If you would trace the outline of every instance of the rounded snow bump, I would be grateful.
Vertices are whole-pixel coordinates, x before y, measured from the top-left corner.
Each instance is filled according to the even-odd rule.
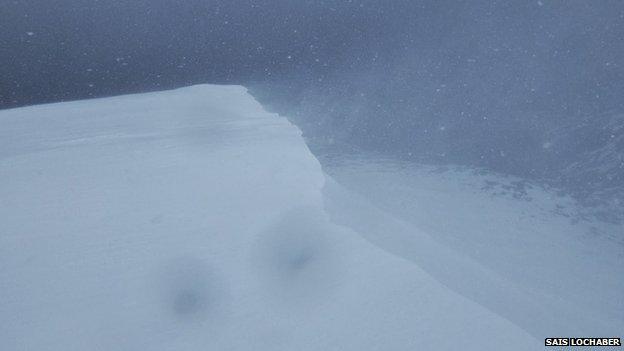
[[[223,283],[217,276],[207,263],[199,259],[190,257],[183,257],[171,261],[163,270],[161,278],[161,282],[163,289],[163,299],[164,307],[171,316],[179,320],[190,321],[204,320],[217,312],[225,297]]]
[[[332,229],[323,212],[312,207],[298,207],[282,214],[276,221],[260,234],[258,241],[254,249],[253,260],[254,269],[258,270],[263,289],[280,300],[314,300],[331,292],[333,288],[337,285],[340,263],[330,240]]]

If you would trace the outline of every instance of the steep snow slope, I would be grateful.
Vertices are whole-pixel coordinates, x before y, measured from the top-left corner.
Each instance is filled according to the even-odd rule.
[[[445,350],[538,350],[541,343],[514,324],[440,284],[417,265],[373,246],[351,229],[332,223],[325,212],[322,191],[325,180],[319,165],[303,143],[299,130],[277,115],[268,114],[239,86],[198,86],[172,91],[24,108],[0,112],[0,339],[5,350]]]
[[[518,178],[483,172],[463,167],[440,167],[420,165],[387,158],[342,155],[338,157],[321,158],[324,169],[336,181],[327,183],[324,191],[328,211],[336,222],[350,226],[376,245],[414,262],[448,286],[514,322],[539,339],[554,335],[620,335],[624,329],[624,232],[622,225],[598,221],[591,217],[583,218],[582,209],[570,198],[557,195],[555,191],[525,182]]]

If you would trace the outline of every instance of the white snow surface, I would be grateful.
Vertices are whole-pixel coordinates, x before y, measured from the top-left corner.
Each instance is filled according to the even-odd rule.
[[[358,219],[389,238],[388,245],[395,245],[404,233],[394,233],[398,222],[367,208],[326,177],[301,138],[300,131],[283,117],[265,112],[243,87],[201,85],[170,91],[22,108],[0,111],[0,337],[2,350],[497,350],[541,350],[543,342],[472,296],[466,297],[445,278],[470,279],[456,274],[437,276],[441,269],[428,269],[432,260],[452,268],[457,261],[472,263],[441,246],[429,245],[424,232],[414,231],[414,240],[421,238],[429,251],[419,260],[378,245],[370,232],[358,232]],[[479,278],[482,271],[477,263],[469,272],[485,283],[502,284],[499,279]],[[484,294],[498,290],[484,285]]]
[[[331,176],[324,189],[326,208],[333,221],[350,227],[379,247],[415,263],[448,287],[510,320],[538,339],[561,335],[622,335],[624,327],[624,229],[621,224],[608,223],[584,214],[585,209],[569,197],[558,195],[556,191],[512,177],[458,166],[428,166],[372,155],[341,155],[323,160],[324,170]]]

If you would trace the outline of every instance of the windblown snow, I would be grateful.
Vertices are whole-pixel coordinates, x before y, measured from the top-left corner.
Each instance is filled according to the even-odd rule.
[[[468,262],[423,239],[422,258],[407,257],[376,243],[358,221],[392,239],[388,242],[398,248],[405,232],[394,234],[398,222],[380,215],[372,224],[369,210],[357,204],[357,197],[348,197],[336,189],[329,207],[327,197],[334,187],[304,143],[298,129],[279,115],[267,113],[242,87],[201,85],[170,91],[22,108],[0,112],[0,338],[3,350],[479,350],[536,350],[543,344],[523,324],[487,305],[487,300],[506,301],[505,292],[516,291],[496,278],[482,277],[478,266],[465,270],[485,284],[502,284],[482,287],[486,298],[459,293],[466,290],[448,283],[451,278],[471,279],[448,271]],[[410,245],[425,235],[417,230]]]

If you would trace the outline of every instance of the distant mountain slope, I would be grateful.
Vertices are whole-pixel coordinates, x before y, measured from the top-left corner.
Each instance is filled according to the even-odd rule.
[[[609,115],[605,124],[597,124],[590,120],[570,128],[562,129],[557,136],[561,143],[558,147],[562,153],[567,153],[570,161],[562,165],[556,180],[568,189],[572,189],[585,204],[596,207],[597,214],[602,218],[619,223],[624,222],[624,114]]]

